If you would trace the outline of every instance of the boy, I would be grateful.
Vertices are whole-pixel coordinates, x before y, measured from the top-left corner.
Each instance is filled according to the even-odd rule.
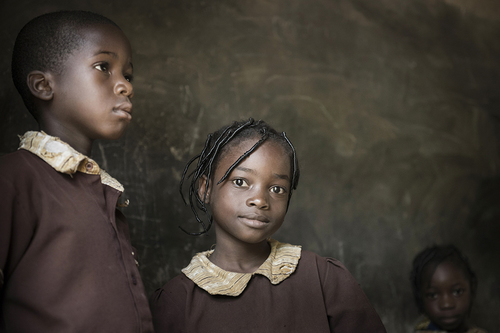
[[[116,209],[118,199],[123,191],[122,185],[103,170],[89,157],[94,139],[119,139],[131,119],[133,88],[131,83],[133,70],[131,47],[123,32],[109,19],[93,13],[76,11],[45,14],[29,22],[19,33],[14,47],[12,67],[13,80],[27,107],[39,124],[41,132],[28,132],[22,137],[18,151],[0,158],[0,186],[2,193],[0,206],[0,332],[153,332],[150,312],[123,214]]]

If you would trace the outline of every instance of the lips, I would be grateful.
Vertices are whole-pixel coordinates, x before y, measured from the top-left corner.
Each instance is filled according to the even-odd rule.
[[[115,112],[122,115],[126,118],[130,120],[133,117],[131,116],[132,110],[132,104],[129,102],[125,102],[118,105],[113,108],[113,112]]]
[[[254,214],[247,214],[249,215],[244,215],[240,217],[251,220],[256,220],[261,222],[268,223],[269,221],[270,220],[266,217],[262,215]]]
[[[253,214],[248,214],[240,216],[239,217],[240,221],[247,226],[253,229],[262,229],[267,228],[268,225],[270,221],[268,218],[263,215]]]

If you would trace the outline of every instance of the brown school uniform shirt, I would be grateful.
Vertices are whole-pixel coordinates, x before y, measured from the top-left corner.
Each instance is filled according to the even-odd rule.
[[[271,240],[271,252],[269,257],[255,273],[243,273],[226,272],[209,261],[208,256],[214,251],[208,251],[197,254],[183,272],[154,293],[151,299],[151,307],[156,333],[199,332],[301,332],[311,332],[318,333],[327,332],[346,333],[369,332],[386,332],[380,319],[356,281],[344,266],[335,259],[321,257],[310,251],[301,251],[300,247]]]
[[[96,162],[72,149],[69,145],[42,132],[29,132],[23,135],[19,151],[0,157],[0,332],[153,332],[151,315],[129,237],[129,232],[124,215],[116,208],[118,199],[123,190],[123,186],[101,169]]]

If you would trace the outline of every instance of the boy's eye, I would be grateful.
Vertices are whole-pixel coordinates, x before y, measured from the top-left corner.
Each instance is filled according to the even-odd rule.
[[[454,290],[453,293],[454,296],[459,296],[463,294],[465,290],[462,288],[461,288]]]
[[[233,184],[234,184],[239,187],[245,186],[249,186],[248,185],[245,180],[241,179],[235,179],[234,181],[233,179]]]
[[[285,193],[285,189],[282,187],[278,186],[274,186],[270,188],[271,192],[278,194],[282,194]]]
[[[132,82],[133,80],[133,75],[126,75],[124,76],[125,78],[128,82]]]
[[[109,72],[109,65],[106,63],[102,63],[95,65],[95,68],[100,71],[107,73]]]

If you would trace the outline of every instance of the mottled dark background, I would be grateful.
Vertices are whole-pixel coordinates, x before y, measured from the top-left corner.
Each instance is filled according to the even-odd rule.
[[[189,209],[183,205],[177,190],[184,163],[202,147],[206,134],[233,120],[251,117],[265,119],[278,129],[286,131],[296,146],[303,174],[284,225],[275,238],[342,260],[361,284],[390,332],[409,332],[417,317],[408,279],[412,258],[423,248],[434,243],[455,243],[469,256],[479,278],[479,291],[473,312],[473,321],[494,333],[500,326],[500,247],[498,239],[500,232],[500,108],[500,2],[493,0],[342,0],[162,1],[154,0],[132,1],[71,0],[49,1],[2,1],[0,7],[0,155],[17,148],[17,135],[38,127],[24,107],[10,79],[10,58],[16,34],[29,19],[46,12],[65,9],[94,10],[114,20],[130,38],[134,51],[135,80],[134,119],[126,135],[117,142],[96,142],[92,156],[125,186],[131,206],[125,210],[132,232],[132,238],[141,255],[141,270],[148,294],[181,271],[195,252],[207,249],[214,241],[213,236],[194,238],[183,234],[177,226],[196,229]]]

